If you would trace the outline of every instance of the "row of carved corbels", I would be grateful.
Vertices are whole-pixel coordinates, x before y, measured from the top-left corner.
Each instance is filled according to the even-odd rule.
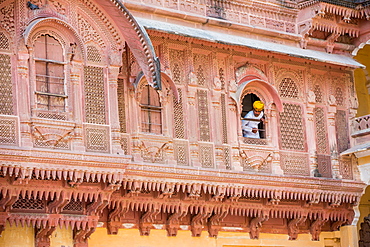
[[[88,186],[83,188],[82,187],[78,189],[71,187],[67,184],[63,186],[59,183],[60,186],[50,185],[41,187],[36,183],[26,186],[18,186],[10,185],[0,189],[1,200],[0,201],[0,212],[9,212],[13,204],[20,198],[30,198],[49,201],[46,205],[46,213],[53,214],[59,214],[62,210],[71,200],[85,202],[90,202],[85,209],[84,214],[91,215],[100,215],[104,209],[110,202],[111,194],[118,188],[109,184],[102,184],[91,187]]]
[[[38,179],[47,180],[65,180],[75,184],[79,184],[83,182],[102,182],[112,184],[120,184],[124,179],[125,169],[103,169],[87,167],[76,169],[76,167],[70,168],[55,166],[56,167],[34,167],[30,166],[24,167],[20,165],[6,164],[1,164],[0,170],[3,176],[8,176],[12,177],[13,184],[27,184],[30,179],[34,176]]]
[[[68,228],[70,227],[73,231],[74,247],[87,247],[87,242],[88,238],[95,230],[97,226],[99,217],[97,216],[77,216],[54,214],[16,214],[5,212],[0,212],[0,237],[2,231],[5,230],[5,226],[7,221],[12,225],[18,225],[31,227],[35,228],[35,247],[50,247],[50,236],[55,230],[59,225],[60,228],[64,227]]]
[[[58,180],[58,179],[66,181],[69,186],[73,188],[77,188],[85,181],[95,181],[102,182],[105,186],[104,190],[115,191],[121,187],[131,195],[139,194],[143,191],[154,191],[159,192],[159,197],[166,198],[170,198],[174,193],[183,192],[188,199],[198,198],[202,195],[209,194],[211,199],[216,201],[229,200],[237,201],[241,197],[251,197],[266,198],[272,203],[279,203],[279,201],[284,199],[291,200],[301,200],[305,201],[309,204],[323,202],[327,202],[333,205],[339,205],[343,203],[357,204],[361,193],[352,191],[327,191],[323,190],[286,188],[282,190],[272,187],[249,186],[241,184],[224,184],[200,183],[183,181],[181,182],[133,179],[124,179],[124,172],[100,171],[75,170],[73,171],[66,170],[25,168],[14,166],[2,166],[1,171],[4,176],[11,176],[11,186],[4,187],[0,190],[2,194],[7,194],[9,190],[19,190],[19,194],[31,193],[36,196],[41,193],[40,188],[32,186],[26,186],[34,174],[37,178]],[[56,196],[59,197],[61,191],[53,187],[42,191],[44,198]],[[77,193],[81,196],[86,195],[86,193]],[[91,196],[92,191],[88,191],[87,194]],[[72,192],[74,197],[76,192]]]
[[[155,199],[149,200],[141,198],[122,198],[114,197],[109,207],[108,224],[108,234],[117,234],[119,229],[124,221],[125,214],[129,211],[141,211],[142,215],[139,222],[139,228],[141,235],[148,236],[153,225],[156,222],[155,217],[161,213],[165,213],[169,216],[166,221],[166,229],[169,236],[176,236],[177,232],[180,227],[180,220],[187,215],[191,215],[190,229],[193,237],[199,237],[206,224],[210,237],[216,237],[221,227],[221,223],[227,215],[231,215],[250,218],[249,226],[249,232],[252,239],[257,239],[263,223],[271,218],[282,218],[288,220],[288,233],[291,240],[295,240],[299,231],[299,226],[309,219],[311,223],[310,229],[313,240],[317,240],[323,224],[331,220],[331,226],[333,231],[338,230],[339,227],[345,224],[349,224],[353,219],[353,212],[351,208],[336,208],[321,206],[313,208],[302,207],[302,205],[294,205],[288,207],[285,205],[262,205],[258,203],[238,202],[202,202],[198,200],[177,200],[175,203],[168,200]],[[317,223],[322,219],[322,224]]]
[[[136,179],[134,180],[125,180],[122,185],[123,189],[127,190],[132,194],[139,194],[143,191],[156,191],[169,197],[174,193],[183,192],[190,199],[199,198],[202,194],[207,194],[211,195],[211,199],[216,201],[229,200],[238,201],[240,197],[252,197],[265,198],[272,203],[279,203],[279,201],[284,199],[289,200],[298,200],[307,201],[307,204],[316,204],[320,202],[327,202],[334,205],[339,205],[342,203],[350,203],[356,205],[362,192],[355,193],[353,192],[349,193],[341,191],[334,191],[294,189],[285,188],[284,190],[273,188],[263,187],[256,187],[239,185],[202,183],[198,183],[155,181],[148,181]]]

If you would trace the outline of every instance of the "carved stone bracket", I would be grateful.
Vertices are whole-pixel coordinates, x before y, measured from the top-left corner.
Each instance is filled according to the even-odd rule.
[[[55,231],[56,227],[57,227],[60,216],[55,214],[52,214],[48,215],[48,220],[43,223],[40,227],[36,227],[35,230],[35,246],[38,247],[49,247],[50,245],[50,238],[51,234]]]
[[[302,216],[293,219],[288,222],[288,230],[289,240],[296,240],[298,236],[299,230],[299,225],[303,223],[307,218],[307,216]]]
[[[200,212],[192,218],[191,223],[191,228],[192,236],[195,237],[200,237],[203,229],[204,221],[209,218],[212,214],[212,211],[208,209],[204,210],[206,211]]]
[[[13,204],[18,198],[18,194],[14,193],[9,193],[5,195],[3,193],[2,196],[3,196],[1,200],[0,201],[0,212],[8,212]]]
[[[183,207],[182,207],[179,212],[176,212],[170,215],[167,220],[166,224],[167,236],[176,236],[180,225],[180,221],[187,213],[187,208]]]
[[[50,238],[51,234],[55,231],[56,227],[57,226],[53,226],[47,225],[47,226],[39,228],[36,228],[35,239],[35,246],[38,247],[49,247],[50,245]]]
[[[87,222],[84,222],[80,228],[75,227],[73,234],[74,243],[74,247],[88,247],[88,239],[92,233],[96,230],[96,228],[98,221],[98,217],[96,216],[88,216]]]
[[[139,227],[140,235],[143,236],[149,236],[152,225],[153,224],[156,217],[160,212],[160,209],[156,207],[151,210],[143,214],[140,220]]]
[[[227,216],[229,209],[228,207],[220,207],[216,212],[215,214],[211,216],[208,222],[208,228],[209,236],[212,237],[217,237],[219,231],[221,227],[220,223],[221,223],[226,216]]]
[[[58,198],[60,199],[56,199],[48,204],[47,207],[48,212],[52,214],[59,214],[64,207],[69,203],[70,199],[70,195],[67,196],[63,191],[61,197]]]
[[[107,230],[108,234],[116,235],[117,234],[119,229],[122,225],[121,218],[127,213],[128,209],[127,205],[127,201],[121,201],[114,204],[116,205],[115,208],[111,211],[109,212],[107,226]]]
[[[253,239],[257,239],[259,238],[260,228],[262,227],[262,223],[268,220],[269,217],[267,212],[263,212],[262,215],[254,218],[250,221],[250,238]]]
[[[324,224],[327,220],[325,220],[321,218],[318,218],[320,219],[316,219],[311,225],[310,228],[310,232],[312,236],[312,241],[319,241],[319,236],[321,232],[321,229]]]
[[[0,238],[2,235],[2,233],[5,229],[6,224],[8,217],[9,219],[10,214],[7,212],[0,212]]]

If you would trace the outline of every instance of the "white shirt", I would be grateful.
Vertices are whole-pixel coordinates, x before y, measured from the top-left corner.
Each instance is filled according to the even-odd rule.
[[[254,121],[246,120],[242,120],[242,123],[243,137],[254,138],[260,138],[259,131],[258,131],[255,133],[252,132],[253,127],[258,129],[258,123],[259,125],[260,121]],[[262,112],[256,117],[253,111],[254,110],[250,111],[243,117],[249,119],[261,120],[262,116],[263,118],[264,113]]]

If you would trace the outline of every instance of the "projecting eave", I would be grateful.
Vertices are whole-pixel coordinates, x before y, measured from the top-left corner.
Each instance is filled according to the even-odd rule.
[[[360,158],[365,156],[369,156],[370,154],[370,143],[364,143],[355,146],[347,150],[343,151],[340,155],[348,155],[352,154],[356,155],[357,158]]]
[[[282,54],[305,59],[327,63],[354,68],[362,68],[366,67],[350,57],[311,50],[263,41],[222,33],[189,27],[153,20],[142,18],[136,18],[139,24],[149,30],[153,30],[165,32],[183,36],[187,36],[207,41],[231,45],[235,45]]]

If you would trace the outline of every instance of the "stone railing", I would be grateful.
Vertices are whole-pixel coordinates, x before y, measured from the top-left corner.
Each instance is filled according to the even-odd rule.
[[[354,127],[352,135],[352,137],[355,137],[359,136],[368,135],[370,134],[370,115],[366,115],[354,119]]]
[[[292,33],[297,33],[296,21],[298,10],[295,5],[288,8],[285,6],[264,1],[240,1],[218,0],[181,0],[163,1],[141,0],[130,0],[127,2],[132,3],[136,2],[150,6],[170,9],[197,15],[211,17],[246,25],[250,25],[255,27],[266,28],[281,32]]]

